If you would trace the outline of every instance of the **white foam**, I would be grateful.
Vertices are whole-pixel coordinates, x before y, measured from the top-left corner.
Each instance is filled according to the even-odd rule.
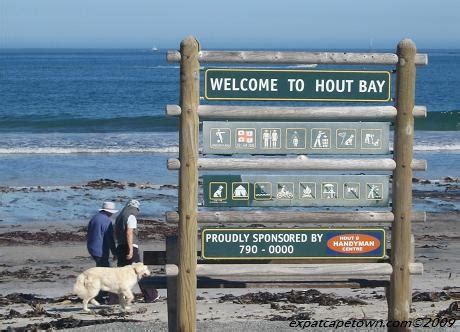
[[[288,68],[313,68],[317,67],[317,64],[296,64],[298,65],[293,65],[285,66]]]
[[[447,144],[445,145],[414,145],[414,148],[412,148],[416,151],[460,151],[460,144]]]
[[[26,147],[4,148],[0,148],[0,154],[67,154],[90,153],[98,154],[111,153],[115,154],[132,153],[178,153],[179,150],[177,146],[169,146],[170,147],[138,148],[95,148],[75,147],[71,148],[67,147]]]

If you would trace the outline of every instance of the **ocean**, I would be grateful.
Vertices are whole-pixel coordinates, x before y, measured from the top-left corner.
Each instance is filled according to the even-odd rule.
[[[113,191],[90,192],[93,197],[83,204],[74,194],[56,195],[41,205],[39,196],[26,193],[20,194],[17,188],[38,186],[64,190],[102,177],[122,182],[165,184],[177,184],[177,172],[166,170],[166,159],[177,156],[178,149],[177,119],[165,117],[165,105],[179,103],[179,65],[166,63],[166,50],[87,50],[83,49],[61,50],[24,50],[0,49],[0,187],[17,189],[3,194],[0,200],[0,221],[40,220],[44,219],[60,220],[86,218],[102,199],[112,199]],[[440,179],[446,176],[460,177],[460,50],[419,50],[429,55],[429,65],[417,68],[416,104],[428,106],[428,118],[416,122],[414,157],[428,160],[428,172],[416,172],[417,177],[428,179]],[[174,207],[175,194],[169,191],[170,200],[157,199],[160,194],[154,191],[144,213],[160,216],[163,212]],[[116,193],[120,203],[129,196],[144,197],[145,193],[140,189],[135,192]],[[18,203],[35,206],[34,211],[18,217]],[[57,202],[64,200],[74,208],[63,209],[69,213],[58,214],[60,207]],[[351,67],[350,69],[377,69],[374,67]],[[297,103],[294,105],[312,105],[307,103]]]

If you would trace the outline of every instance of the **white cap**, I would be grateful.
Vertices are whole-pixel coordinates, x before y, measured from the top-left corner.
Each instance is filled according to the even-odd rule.
[[[114,208],[116,208],[115,203],[111,202],[103,202],[102,208],[98,210],[101,211],[105,211],[110,213],[113,214],[118,212],[119,211]]]
[[[138,210],[140,206],[140,202],[137,200],[134,199],[130,200],[127,204],[127,206],[131,206],[137,208]]]

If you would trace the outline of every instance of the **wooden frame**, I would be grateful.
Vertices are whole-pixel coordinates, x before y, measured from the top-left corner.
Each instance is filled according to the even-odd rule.
[[[200,51],[198,60],[202,63],[208,62],[215,63],[259,63],[282,64],[314,64],[357,65],[397,65],[399,57],[398,54],[390,53],[359,53],[337,52],[286,52],[264,51]],[[181,62],[181,53],[176,51],[168,51],[166,59],[170,62]],[[428,56],[425,54],[415,54],[415,65],[428,65]]]
[[[334,170],[367,171],[393,171],[396,167],[396,163],[393,159],[387,158],[374,158],[376,159],[365,158],[347,159],[343,158],[339,159],[325,158],[309,158],[305,156],[301,156],[294,158],[281,158],[277,157],[269,158],[198,158],[197,163],[198,169],[203,170],[325,170],[329,171]],[[415,170],[426,170],[427,166],[425,160],[417,160],[413,159],[410,163],[411,168]],[[181,164],[179,159],[171,158],[167,162],[167,168],[170,170],[177,170],[181,169]],[[286,163],[287,159],[290,162]]]
[[[373,223],[371,224],[384,223],[391,224],[394,220],[393,212],[356,211],[358,212],[315,212],[293,211],[288,212],[282,211],[272,211],[268,212],[264,211],[198,211],[197,219],[199,224],[205,224],[232,223],[236,224],[259,223],[280,223],[311,224],[326,222],[330,224],[350,223],[365,224]],[[414,212],[411,215],[413,222],[419,223],[426,222],[426,212]],[[179,216],[176,211],[168,211],[166,214],[166,222],[171,223],[179,223]]]
[[[198,105],[198,115],[200,120],[213,119],[238,119],[247,118],[249,112],[252,119],[259,120],[259,119],[268,120],[272,119],[281,120],[296,120],[300,121],[305,120],[331,119],[354,120],[352,119],[367,120],[381,119],[384,120],[395,120],[397,113],[395,106],[355,106],[333,107],[293,107],[271,106],[247,106],[225,105]],[[180,105],[166,105],[166,116],[180,116],[181,110]],[[414,106],[413,111],[414,117],[425,118],[427,113],[426,106]]]
[[[425,213],[412,213],[412,170],[426,170],[426,161],[412,160],[414,117],[426,117],[426,107],[414,106],[415,84],[415,66],[428,64],[427,54],[417,54],[415,44],[409,39],[400,42],[396,53],[297,52],[237,51],[200,51],[198,42],[193,36],[182,40],[180,52],[168,51],[167,59],[171,62],[180,62],[180,105],[168,105],[166,109],[167,116],[180,116],[179,149],[179,159],[168,159],[168,169],[179,170],[179,212],[169,212],[167,216],[168,222],[179,222],[179,245],[178,265],[166,265],[169,291],[173,286],[177,275],[177,298],[172,291],[174,299],[168,300],[168,306],[177,306],[177,325],[170,324],[169,331],[196,331],[196,296],[197,276],[227,276],[256,277],[262,273],[290,278],[299,283],[307,280],[350,276],[363,277],[392,277],[388,288],[389,300],[388,320],[408,320],[410,310],[410,275],[423,273],[423,266],[413,262],[413,251],[411,247],[411,221],[426,221]],[[393,159],[313,159],[303,156],[290,160],[288,170],[370,170],[393,171],[393,203],[392,212],[315,213],[289,212],[262,213],[258,211],[246,212],[197,212],[198,182],[198,170],[235,169],[255,170],[280,168],[272,162],[275,158],[218,158],[198,158],[198,134],[199,118],[205,119],[302,120],[357,120],[384,119],[395,120],[395,143]],[[396,106],[293,107],[199,105],[199,87],[200,62],[223,63],[319,64],[374,65],[397,65]],[[233,221],[237,223],[263,222],[313,222],[329,221],[333,217],[336,223],[353,222],[363,224],[367,221],[374,222],[392,223],[392,244],[391,263],[333,264],[297,264],[255,265],[225,264],[197,265],[196,245],[197,223]]]
[[[198,264],[196,270],[198,276],[218,277],[222,278],[227,276],[240,277],[255,277],[263,275],[264,278],[271,277],[282,279],[282,277],[295,278],[310,280],[313,278],[322,279],[333,277],[346,278],[344,277],[365,278],[371,276],[390,276],[394,272],[391,264],[387,263],[343,263],[345,264],[336,263],[334,264]],[[414,275],[419,275],[423,273],[423,264],[419,263],[409,263],[408,273]],[[179,268],[173,264],[166,264],[166,276],[174,276],[178,275]]]

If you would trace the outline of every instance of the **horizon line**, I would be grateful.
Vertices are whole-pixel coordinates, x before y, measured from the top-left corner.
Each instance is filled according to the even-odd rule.
[[[153,47],[0,47],[0,51],[8,50],[147,50],[156,52],[163,51],[173,50],[175,47],[163,47],[159,48]],[[393,48],[371,48],[352,47],[346,48],[342,47],[318,48],[313,47],[308,49],[304,48],[287,47],[271,48],[257,47],[253,48],[241,47],[230,47],[226,48],[216,47],[209,47],[202,50],[283,50],[302,51],[309,50],[307,51],[328,50],[360,50],[369,52],[393,50]],[[432,48],[422,47],[417,50],[454,51],[460,51],[460,48],[454,48],[434,47]]]

